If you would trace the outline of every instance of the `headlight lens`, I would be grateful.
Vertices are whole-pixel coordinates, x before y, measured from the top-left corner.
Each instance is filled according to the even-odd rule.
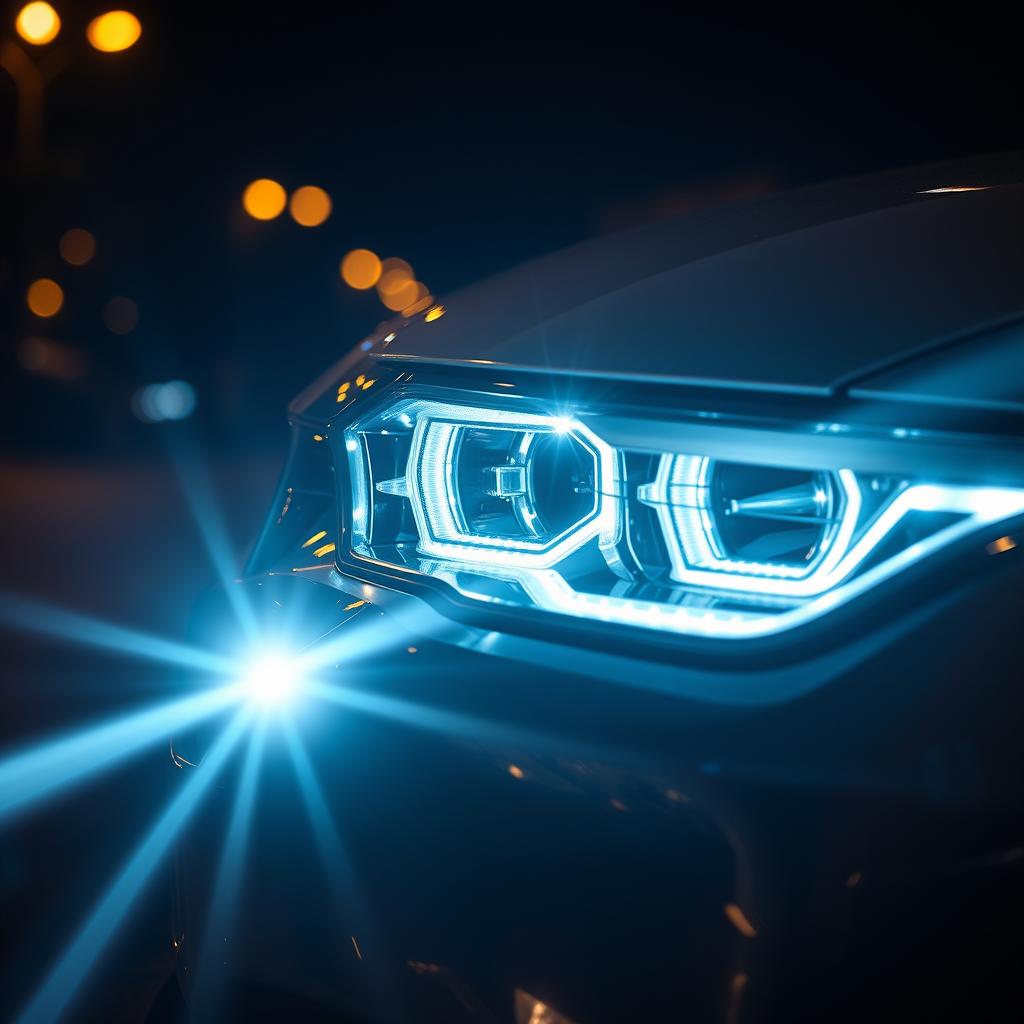
[[[344,434],[353,495],[349,519],[352,554],[429,576],[474,599],[669,632],[738,638],[774,634],[815,618],[982,525],[1024,512],[1024,490],[937,482],[910,474],[792,459],[760,449],[744,461],[735,450],[716,451],[711,427],[668,440],[652,425],[640,444],[605,431],[601,418],[496,404],[484,406],[432,396],[405,396],[349,425]]]
[[[422,554],[486,564],[541,568],[556,564],[597,536],[613,541],[617,515],[610,493],[614,486],[615,453],[580,424],[562,418],[415,401],[398,406],[397,423],[402,426],[414,424],[404,475],[393,480],[376,482],[376,490],[401,494],[409,499],[418,534],[418,550]]]
[[[655,482],[638,487],[638,499],[656,509],[671,561],[671,578],[683,583],[775,594],[814,593],[827,588],[830,575],[847,551],[863,507],[856,475],[846,468],[836,471],[799,471],[715,461],[704,455],[666,455],[661,459]]]

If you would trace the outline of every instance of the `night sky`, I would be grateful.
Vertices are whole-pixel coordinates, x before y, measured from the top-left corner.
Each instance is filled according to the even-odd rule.
[[[190,380],[200,396],[197,420],[210,442],[234,449],[282,444],[285,402],[308,380],[388,314],[373,292],[355,293],[341,282],[337,265],[347,250],[363,246],[408,260],[436,295],[553,249],[634,223],[781,188],[902,165],[1016,148],[1022,142],[1020,62],[1013,37],[995,18],[846,16],[613,19],[597,12],[561,23],[482,9],[475,19],[413,21],[396,8],[385,18],[319,15],[288,6],[271,16],[255,5],[211,12],[195,5],[135,5],[144,28],[140,44],[121,54],[99,54],[83,46],[48,90],[43,158],[28,174],[14,162],[15,94],[10,78],[0,77],[5,214],[0,269],[2,296],[2,448],[16,457],[119,458],[149,451],[155,430],[132,416],[131,395],[142,384],[174,377]],[[245,215],[239,199],[247,182],[266,175],[292,188],[315,183],[331,193],[334,213],[320,228],[301,228],[286,215],[262,224]],[[69,380],[26,368],[22,345],[29,336],[55,341],[74,356]],[[25,287],[41,275],[57,278],[67,295],[59,316],[42,323],[25,309]],[[58,258],[57,240],[74,225],[97,236],[97,256],[87,267],[70,268]],[[112,296],[129,296],[141,311],[137,328],[122,337],[104,327],[102,310]],[[65,16],[64,39],[80,39],[94,4]],[[8,36],[16,8],[5,9]]]

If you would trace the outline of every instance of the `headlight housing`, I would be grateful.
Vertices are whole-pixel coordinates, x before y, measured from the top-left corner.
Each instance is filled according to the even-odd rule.
[[[556,565],[597,537],[606,547],[614,542],[618,526],[615,503],[609,499],[616,485],[616,453],[580,423],[561,417],[415,400],[398,404],[385,418],[406,426],[414,423],[405,473],[389,481],[375,481],[377,491],[408,497],[418,533],[417,551],[425,555],[485,565],[543,568]],[[353,435],[366,443],[365,429]]]
[[[943,442],[914,430],[864,428],[829,423],[755,422],[708,412],[665,416],[606,408],[401,384],[382,393],[375,407],[339,424],[352,499],[345,516],[350,557],[434,580],[481,604],[540,610],[664,633],[742,639],[781,633],[821,616],[978,528],[1024,512],[1024,488],[984,485],[962,479],[971,462],[969,444],[952,461],[936,456]]]

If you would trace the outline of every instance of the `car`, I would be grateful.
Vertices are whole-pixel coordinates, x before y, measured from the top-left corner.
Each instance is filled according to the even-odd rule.
[[[1016,973],[1024,856],[1020,634],[1024,528],[1024,159],[1013,154],[914,168],[772,195],[595,239],[439,299],[426,298],[358,342],[289,406],[290,446],[273,506],[240,579],[200,599],[193,632],[206,643],[252,652],[265,706],[259,759],[239,754],[179,839],[173,930],[179,982],[195,1018],[586,1024],[601,1022],[1010,1019],[1024,1011]],[[202,772],[216,736],[209,728],[175,738],[174,759],[185,778]]]

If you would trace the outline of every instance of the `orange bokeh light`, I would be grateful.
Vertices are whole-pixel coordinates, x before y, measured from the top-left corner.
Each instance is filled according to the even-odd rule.
[[[44,318],[48,318],[57,314],[63,305],[64,299],[63,291],[57,282],[48,278],[43,278],[35,281],[29,286],[26,297],[27,304],[31,312],[37,316]]]
[[[287,200],[287,195],[283,187],[276,181],[266,178],[253,180],[245,189],[242,199],[244,209],[252,218],[263,221],[272,220],[281,214],[285,207]]]
[[[377,284],[378,291],[382,297],[395,293],[407,288],[409,284],[415,281],[415,274],[410,264],[399,258],[391,257],[382,261],[380,278]]]
[[[407,280],[396,288],[385,292],[378,283],[379,297],[384,305],[389,309],[397,312],[406,310],[416,306],[429,296],[426,286],[420,282],[414,280]]]
[[[43,45],[52,41],[59,34],[61,22],[56,10],[47,2],[33,2],[23,6],[16,17],[15,28],[21,38],[34,45]]]
[[[98,16],[89,23],[86,32],[88,41],[95,49],[108,53],[124,51],[134,45],[141,36],[142,28],[139,19],[127,10],[113,10]]]
[[[340,271],[342,278],[349,287],[358,290],[368,290],[378,283],[382,272],[382,263],[378,256],[369,249],[354,249],[345,256],[341,263]]]
[[[291,215],[296,222],[302,226],[313,227],[320,225],[329,217],[332,207],[330,196],[325,190],[316,186],[304,186],[297,189],[292,195],[289,207]]]
[[[429,290],[422,282],[415,282],[418,286],[418,296],[408,307],[403,307],[402,312],[404,316],[412,316],[423,311],[433,304],[434,299]]]

